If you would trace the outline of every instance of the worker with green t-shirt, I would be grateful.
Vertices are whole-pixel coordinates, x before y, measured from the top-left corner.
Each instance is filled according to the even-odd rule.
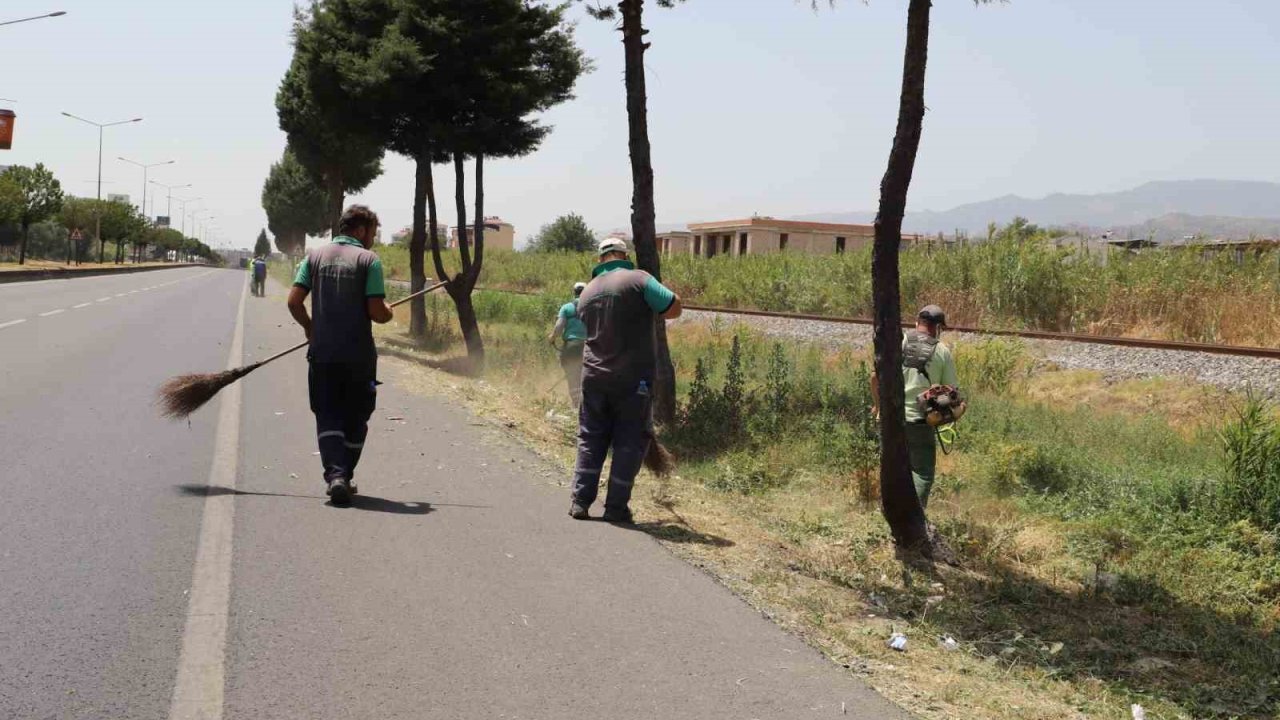
[[[559,309],[556,322],[548,339],[554,348],[558,339],[563,339],[563,344],[560,348],[560,363],[565,374],[569,394],[575,408],[580,407],[583,350],[587,334],[586,326],[578,316],[578,299],[587,284],[578,282],[573,285],[574,300],[565,304]]]
[[[916,491],[922,507],[926,507],[935,480],[937,429],[927,421],[917,399],[933,386],[958,386],[957,370],[951,350],[938,340],[945,325],[945,313],[937,305],[929,305],[918,311],[915,328],[903,334],[903,377],[906,436],[910,466]],[[873,411],[879,416],[879,391],[875,376],[872,376]],[[964,413],[963,403],[954,411],[957,416]]]
[[[346,504],[357,490],[353,482],[355,468],[361,456],[376,401],[376,351],[370,323],[387,323],[393,318],[392,308],[386,303],[383,269],[378,255],[371,251],[379,224],[377,215],[364,205],[353,205],[346,210],[339,221],[339,232],[332,242],[309,251],[297,270],[288,300],[289,310],[309,339],[309,404],[316,418],[318,444],[329,498],[336,505]],[[310,295],[312,313],[308,315],[305,299]]]

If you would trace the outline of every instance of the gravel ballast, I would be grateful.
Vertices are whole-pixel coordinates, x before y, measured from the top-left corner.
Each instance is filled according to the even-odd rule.
[[[1022,340],[1034,355],[1047,363],[1062,369],[1081,369],[1099,372],[1108,380],[1157,377],[1182,377],[1223,389],[1241,391],[1249,387],[1269,393],[1280,393],[1280,360],[1205,353],[1043,340]],[[872,333],[871,326],[812,320],[687,310],[674,324],[693,323],[708,325],[718,322],[726,326],[743,325],[773,338],[814,343],[831,348],[856,349],[871,347]],[[971,342],[983,339],[981,335],[949,332],[944,335],[945,342]]]

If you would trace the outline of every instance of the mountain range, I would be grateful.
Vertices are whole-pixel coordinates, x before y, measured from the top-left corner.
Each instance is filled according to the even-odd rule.
[[[1280,237],[1280,183],[1222,180],[1154,181],[1129,190],[1096,194],[1053,194],[1039,199],[1011,195],[963,205],[944,211],[908,211],[904,221],[905,232],[953,234],[957,229],[982,237],[989,223],[1005,224],[1015,217],[1023,217],[1038,225],[1094,231],[1110,230],[1121,236],[1149,237],[1166,242],[1197,234],[1209,237],[1246,238],[1250,236]],[[864,224],[874,221],[875,211],[808,214],[793,219]]]

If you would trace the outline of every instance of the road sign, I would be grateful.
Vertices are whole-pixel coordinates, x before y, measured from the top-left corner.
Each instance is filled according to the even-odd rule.
[[[156,221],[156,227],[166,228],[170,227],[170,216],[157,216]]]
[[[82,232],[78,228],[72,231],[70,236],[70,240],[75,241],[79,241],[83,239]]]

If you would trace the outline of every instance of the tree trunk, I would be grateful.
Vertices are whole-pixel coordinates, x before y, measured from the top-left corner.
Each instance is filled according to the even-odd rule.
[[[472,272],[472,262],[467,231],[468,227],[465,202],[465,158],[461,152],[455,152],[454,157],[456,188],[455,196],[458,221],[459,248],[461,257],[462,270],[447,287],[450,295],[454,301],[461,329],[466,344],[468,355],[473,364],[473,370],[478,372],[481,368],[484,358],[484,349],[472,301],[471,294],[475,284],[475,278]]]
[[[22,224],[22,235],[20,245],[19,265],[24,265],[25,263],[26,252],[28,243],[29,223],[24,221]]]
[[[426,222],[425,195],[430,175],[430,153],[415,158],[415,177],[414,200],[412,220],[412,234],[409,248],[411,277],[411,292],[416,293],[426,286],[424,259],[426,235]],[[410,302],[410,335],[417,338],[423,337],[426,332],[426,324],[425,297],[419,297]]]
[[[324,174],[329,207],[331,236],[336,238],[339,234],[339,227],[341,216],[343,212],[344,190],[342,174],[340,168],[334,167]]]
[[[656,217],[651,149],[647,126],[647,95],[644,71],[644,54],[648,47],[643,37],[649,32],[643,28],[644,0],[621,0],[618,5],[621,14],[625,62],[625,82],[629,130],[629,145],[633,184],[632,214],[631,219],[633,240],[638,267],[661,280],[660,256],[656,246]],[[655,348],[656,374],[654,381],[654,416],[661,424],[674,421],[676,389],[673,364],[671,360],[664,320],[658,319],[655,326],[656,340]]]
[[[471,265],[471,259],[468,227],[465,203],[465,156],[459,152],[455,152],[453,156],[455,171],[455,203],[458,220],[457,224],[458,244],[462,268],[462,275],[466,276],[470,273]]]
[[[429,227],[428,232],[433,262],[436,272],[437,281],[447,281],[449,278],[443,262],[440,244],[438,211],[434,189],[433,169],[428,165],[426,177],[427,184],[426,189],[426,195]]]
[[[104,261],[105,243],[105,239],[99,236],[99,258],[98,263],[103,265]]]
[[[899,117],[895,138],[881,185],[880,207],[875,222],[875,237],[872,257],[875,367],[879,385],[880,403],[881,457],[880,480],[883,513],[899,549],[930,555],[925,515],[913,486],[906,444],[901,346],[902,342],[899,277],[899,249],[908,191],[919,146],[925,109],[924,94],[931,0],[910,0]]]
[[[471,283],[474,287],[478,282],[482,268],[484,251],[484,157],[483,153],[477,153],[475,160],[476,165],[475,184],[475,228],[473,236],[473,245],[474,249],[471,270],[470,268]]]

